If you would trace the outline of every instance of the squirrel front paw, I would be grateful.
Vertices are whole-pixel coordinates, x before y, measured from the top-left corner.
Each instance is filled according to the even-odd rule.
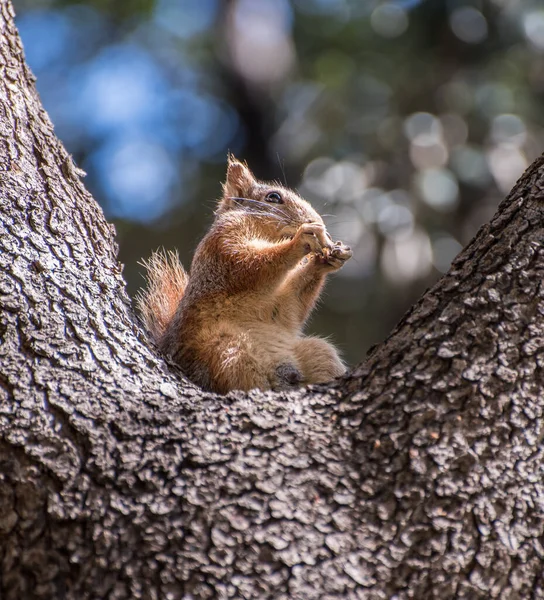
[[[326,266],[332,270],[337,270],[341,268],[347,260],[352,257],[353,253],[350,247],[344,244],[340,241],[336,241],[331,247],[325,247],[321,253],[316,253],[316,262],[322,265]]]
[[[320,223],[305,223],[299,227],[294,237],[294,242],[302,244],[303,253],[307,254],[311,252],[321,253],[325,251],[332,251],[333,245],[329,235],[324,224]]]

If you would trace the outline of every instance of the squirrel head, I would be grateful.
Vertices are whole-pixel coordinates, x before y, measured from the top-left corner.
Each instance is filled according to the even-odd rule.
[[[255,224],[260,234],[274,240],[293,236],[301,225],[308,223],[323,223],[322,218],[309,203],[293,191],[275,182],[265,182],[256,179],[246,164],[242,163],[230,153],[228,160],[226,179],[223,185],[223,194],[216,211],[216,215],[225,215],[230,214],[234,217],[240,217],[250,215],[255,218]]]

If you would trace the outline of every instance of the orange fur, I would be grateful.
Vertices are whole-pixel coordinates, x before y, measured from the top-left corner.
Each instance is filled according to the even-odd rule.
[[[177,252],[158,251],[153,253],[149,259],[141,263],[147,270],[147,288],[139,292],[136,299],[137,305],[142,315],[143,319],[153,338],[157,341],[161,339],[172,319],[186,288],[188,281],[188,276],[181,263]]]
[[[324,339],[303,337],[302,328],[320,293],[327,274],[341,267],[352,252],[340,242],[332,243],[320,216],[306,201],[289,189],[256,180],[247,166],[229,156],[227,175],[215,220],[196,250],[188,278],[176,255],[154,254],[145,265],[148,270],[148,290],[141,294],[138,302],[145,323],[161,349],[175,360],[193,381],[205,388],[222,393],[235,389],[282,389],[302,384],[323,382],[342,374],[345,368],[335,348]]]

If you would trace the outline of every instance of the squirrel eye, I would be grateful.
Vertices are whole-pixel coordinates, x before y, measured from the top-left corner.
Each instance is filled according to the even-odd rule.
[[[281,196],[278,192],[271,192],[266,195],[265,199],[270,202],[275,203],[279,203],[279,204],[283,203],[283,200]]]

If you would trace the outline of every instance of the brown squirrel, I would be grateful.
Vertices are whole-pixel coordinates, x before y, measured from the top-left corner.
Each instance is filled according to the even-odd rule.
[[[333,243],[319,214],[303,199],[294,192],[279,185],[257,181],[246,165],[229,155],[226,179],[212,225],[196,250],[188,276],[175,253],[154,253],[144,265],[147,269],[148,289],[139,294],[138,303],[145,324],[161,350],[171,357],[193,382],[208,390],[225,393],[232,389],[247,390],[254,388],[280,390],[304,384],[325,382],[344,373],[345,368],[335,348],[324,339],[302,335],[302,328],[322,289],[327,274],[340,268],[352,255],[351,249],[340,242]]]

